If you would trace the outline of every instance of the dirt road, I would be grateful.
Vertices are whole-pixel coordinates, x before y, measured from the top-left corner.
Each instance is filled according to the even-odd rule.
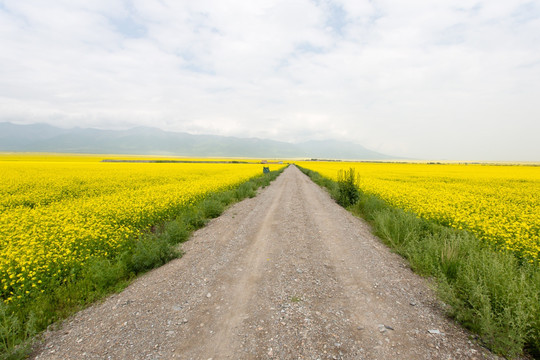
[[[334,203],[326,193],[292,165],[275,181],[255,198],[238,203],[193,236],[183,247],[186,253],[183,257],[143,276],[123,292],[74,316],[58,330],[45,334],[45,341],[33,356],[37,359],[341,359],[479,359],[496,357],[469,341],[467,333],[446,318],[425,281],[412,273],[401,258],[393,254],[370,233],[369,226]]]

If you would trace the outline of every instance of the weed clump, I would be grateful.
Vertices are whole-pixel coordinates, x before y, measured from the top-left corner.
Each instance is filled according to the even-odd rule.
[[[338,175],[338,184],[336,200],[341,206],[346,207],[353,205],[357,203],[360,197],[359,186],[359,174],[357,174],[354,168],[350,168],[347,170],[339,170]]]

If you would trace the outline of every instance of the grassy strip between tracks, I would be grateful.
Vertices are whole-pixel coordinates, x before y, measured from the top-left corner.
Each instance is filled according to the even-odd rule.
[[[105,259],[93,259],[84,272],[74,281],[58,287],[34,299],[23,307],[11,308],[0,301],[0,359],[22,359],[28,355],[37,334],[54,322],[61,320],[112,293],[121,291],[138,275],[162,265],[173,259],[181,257],[182,253],[177,244],[187,241],[192,232],[204,226],[209,220],[218,216],[230,205],[243,199],[255,196],[258,188],[268,186],[283,170],[283,169],[256,177],[234,189],[211,194],[192,206],[184,208],[174,219],[157,225],[150,231],[141,236],[132,248],[113,261]]]
[[[512,254],[494,250],[468,232],[444,226],[418,217],[414,214],[392,207],[379,197],[360,191],[358,201],[346,208],[352,213],[365,219],[373,226],[374,233],[394,251],[408,260],[412,269],[423,276],[430,277],[436,281],[438,294],[448,306],[448,314],[476,334],[482,343],[496,353],[512,358],[522,354],[540,359],[540,267],[519,260]],[[343,195],[338,183],[308,169],[299,168],[317,184],[326,188],[334,199],[339,200]]]

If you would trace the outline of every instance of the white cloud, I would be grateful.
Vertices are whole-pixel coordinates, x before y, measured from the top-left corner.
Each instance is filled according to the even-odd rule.
[[[4,1],[0,5],[0,119],[22,123],[43,122],[64,126],[124,127],[146,125],[172,130],[297,141],[329,137],[356,141],[376,150],[402,156],[429,158],[539,160],[540,149],[535,134],[540,133],[539,110],[535,103],[540,94],[540,34],[540,7],[534,3],[516,0],[431,2],[386,0],[370,1],[337,0],[299,1],[120,1]]]

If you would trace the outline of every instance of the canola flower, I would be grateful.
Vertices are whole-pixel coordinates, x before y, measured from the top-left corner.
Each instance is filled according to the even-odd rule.
[[[459,229],[465,229],[473,233],[479,238],[503,250],[509,250],[531,262],[538,262],[540,258],[540,166],[509,165],[503,166],[492,165],[367,163],[309,162],[298,162],[300,166],[319,172],[323,176],[336,180],[338,171],[352,167],[360,174],[360,188],[367,193],[378,195],[392,205],[412,212],[426,219]]]
[[[38,293],[68,281],[83,269],[90,258],[112,259],[125,251],[142,232],[148,230],[151,226],[174,216],[180,209],[201,199],[210,193],[234,187],[263,172],[260,164],[220,164],[102,163],[95,157],[49,156],[45,158],[20,156],[12,157],[4,155],[0,159],[0,172],[2,179],[0,186],[0,297],[6,303],[22,301]],[[269,165],[273,171],[280,165]]]

